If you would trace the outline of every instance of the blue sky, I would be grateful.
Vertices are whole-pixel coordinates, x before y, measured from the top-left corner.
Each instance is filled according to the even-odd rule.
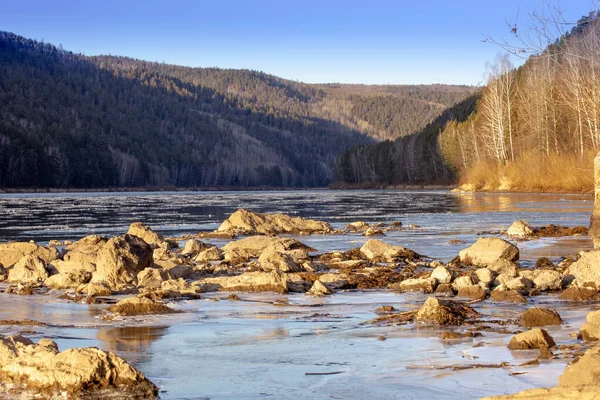
[[[486,61],[492,61],[501,49],[494,45],[481,42],[485,34],[500,39],[511,38],[505,21],[514,22],[519,9],[520,22],[526,22],[528,12],[541,6],[541,0],[441,0],[353,1],[303,0],[257,1],[221,0],[201,1],[55,0],[0,0],[0,29],[62,46],[66,49],[91,55],[104,54],[123,55],[141,59],[191,66],[256,69],[286,78],[312,83],[331,82],[378,84],[425,84],[430,83],[477,84],[483,81]],[[569,0],[559,4],[567,20],[574,21],[594,8],[592,0]]]

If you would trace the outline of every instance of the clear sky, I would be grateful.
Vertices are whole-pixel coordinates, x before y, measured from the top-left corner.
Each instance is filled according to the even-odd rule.
[[[495,45],[482,43],[483,36],[490,35],[499,39],[511,38],[505,21],[514,22],[519,9],[520,21],[526,22],[528,12],[542,4],[540,0],[385,0],[300,0],[209,0],[186,1],[176,0],[0,0],[0,29],[62,46],[66,49],[91,55],[104,54],[123,55],[141,59],[191,66],[254,69],[290,79],[313,83],[334,82],[377,84],[424,84],[428,83],[477,84],[483,80],[486,61],[492,61],[501,49]],[[594,8],[592,0],[568,0],[558,4],[568,20],[574,21]]]

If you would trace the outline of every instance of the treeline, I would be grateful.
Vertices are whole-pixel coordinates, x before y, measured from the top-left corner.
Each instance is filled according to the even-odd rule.
[[[451,121],[440,136],[440,145],[445,160],[456,170],[462,184],[471,189],[502,190],[545,190],[590,191],[593,187],[592,158],[600,148],[600,21],[598,12],[593,12],[578,21],[571,31],[563,35],[541,53],[531,56],[522,67],[514,70],[506,57],[499,57],[490,69],[489,78],[475,113],[465,122]]]
[[[372,121],[370,115],[356,115],[353,105],[373,96],[398,96],[420,104],[424,101],[455,101],[473,88],[434,85],[430,87],[372,87],[357,85],[311,85],[285,80],[255,71],[208,68],[192,68],[142,61],[124,57],[102,56],[89,57],[5,32],[0,33],[0,187],[48,187],[71,188],[154,186],[202,187],[223,186],[282,186],[301,187],[324,186],[334,179],[335,156],[351,146],[373,143],[375,139],[399,134],[396,128]],[[403,115],[407,126],[414,123],[415,115]],[[403,124],[396,117],[394,126]]]
[[[598,12],[593,12],[578,21],[574,27],[546,48],[529,57],[525,64],[517,69],[513,68],[507,56],[501,56],[490,66],[487,84],[480,93],[445,111],[435,122],[419,133],[390,142],[357,146],[343,153],[337,160],[337,176],[343,182],[354,184],[361,183],[390,184],[458,181],[467,190],[520,190],[590,192],[593,187],[592,157],[600,150],[600,20]],[[538,32],[548,32],[550,27],[538,27]]]

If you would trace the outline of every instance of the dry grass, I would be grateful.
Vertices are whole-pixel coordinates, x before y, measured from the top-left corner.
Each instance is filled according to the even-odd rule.
[[[461,185],[470,185],[474,190],[495,191],[520,191],[543,192],[588,193],[593,193],[593,159],[596,153],[592,151],[587,151],[582,158],[579,154],[564,154],[557,156],[546,157],[536,152],[527,152],[523,154],[513,162],[502,165],[492,162],[481,163],[463,172],[460,178]]]

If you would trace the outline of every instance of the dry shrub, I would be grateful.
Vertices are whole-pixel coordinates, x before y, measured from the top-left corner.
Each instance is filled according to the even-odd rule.
[[[522,153],[515,161],[503,165],[489,161],[480,163],[462,172],[460,179],[462,185],[471,185],[478,190],[493,190],[546,192],[593,193],[593,159],[596,153],[592,151],[585,152],[583,157],[579,154],[565,154],[546,156],[537,152],[531,151]]]

